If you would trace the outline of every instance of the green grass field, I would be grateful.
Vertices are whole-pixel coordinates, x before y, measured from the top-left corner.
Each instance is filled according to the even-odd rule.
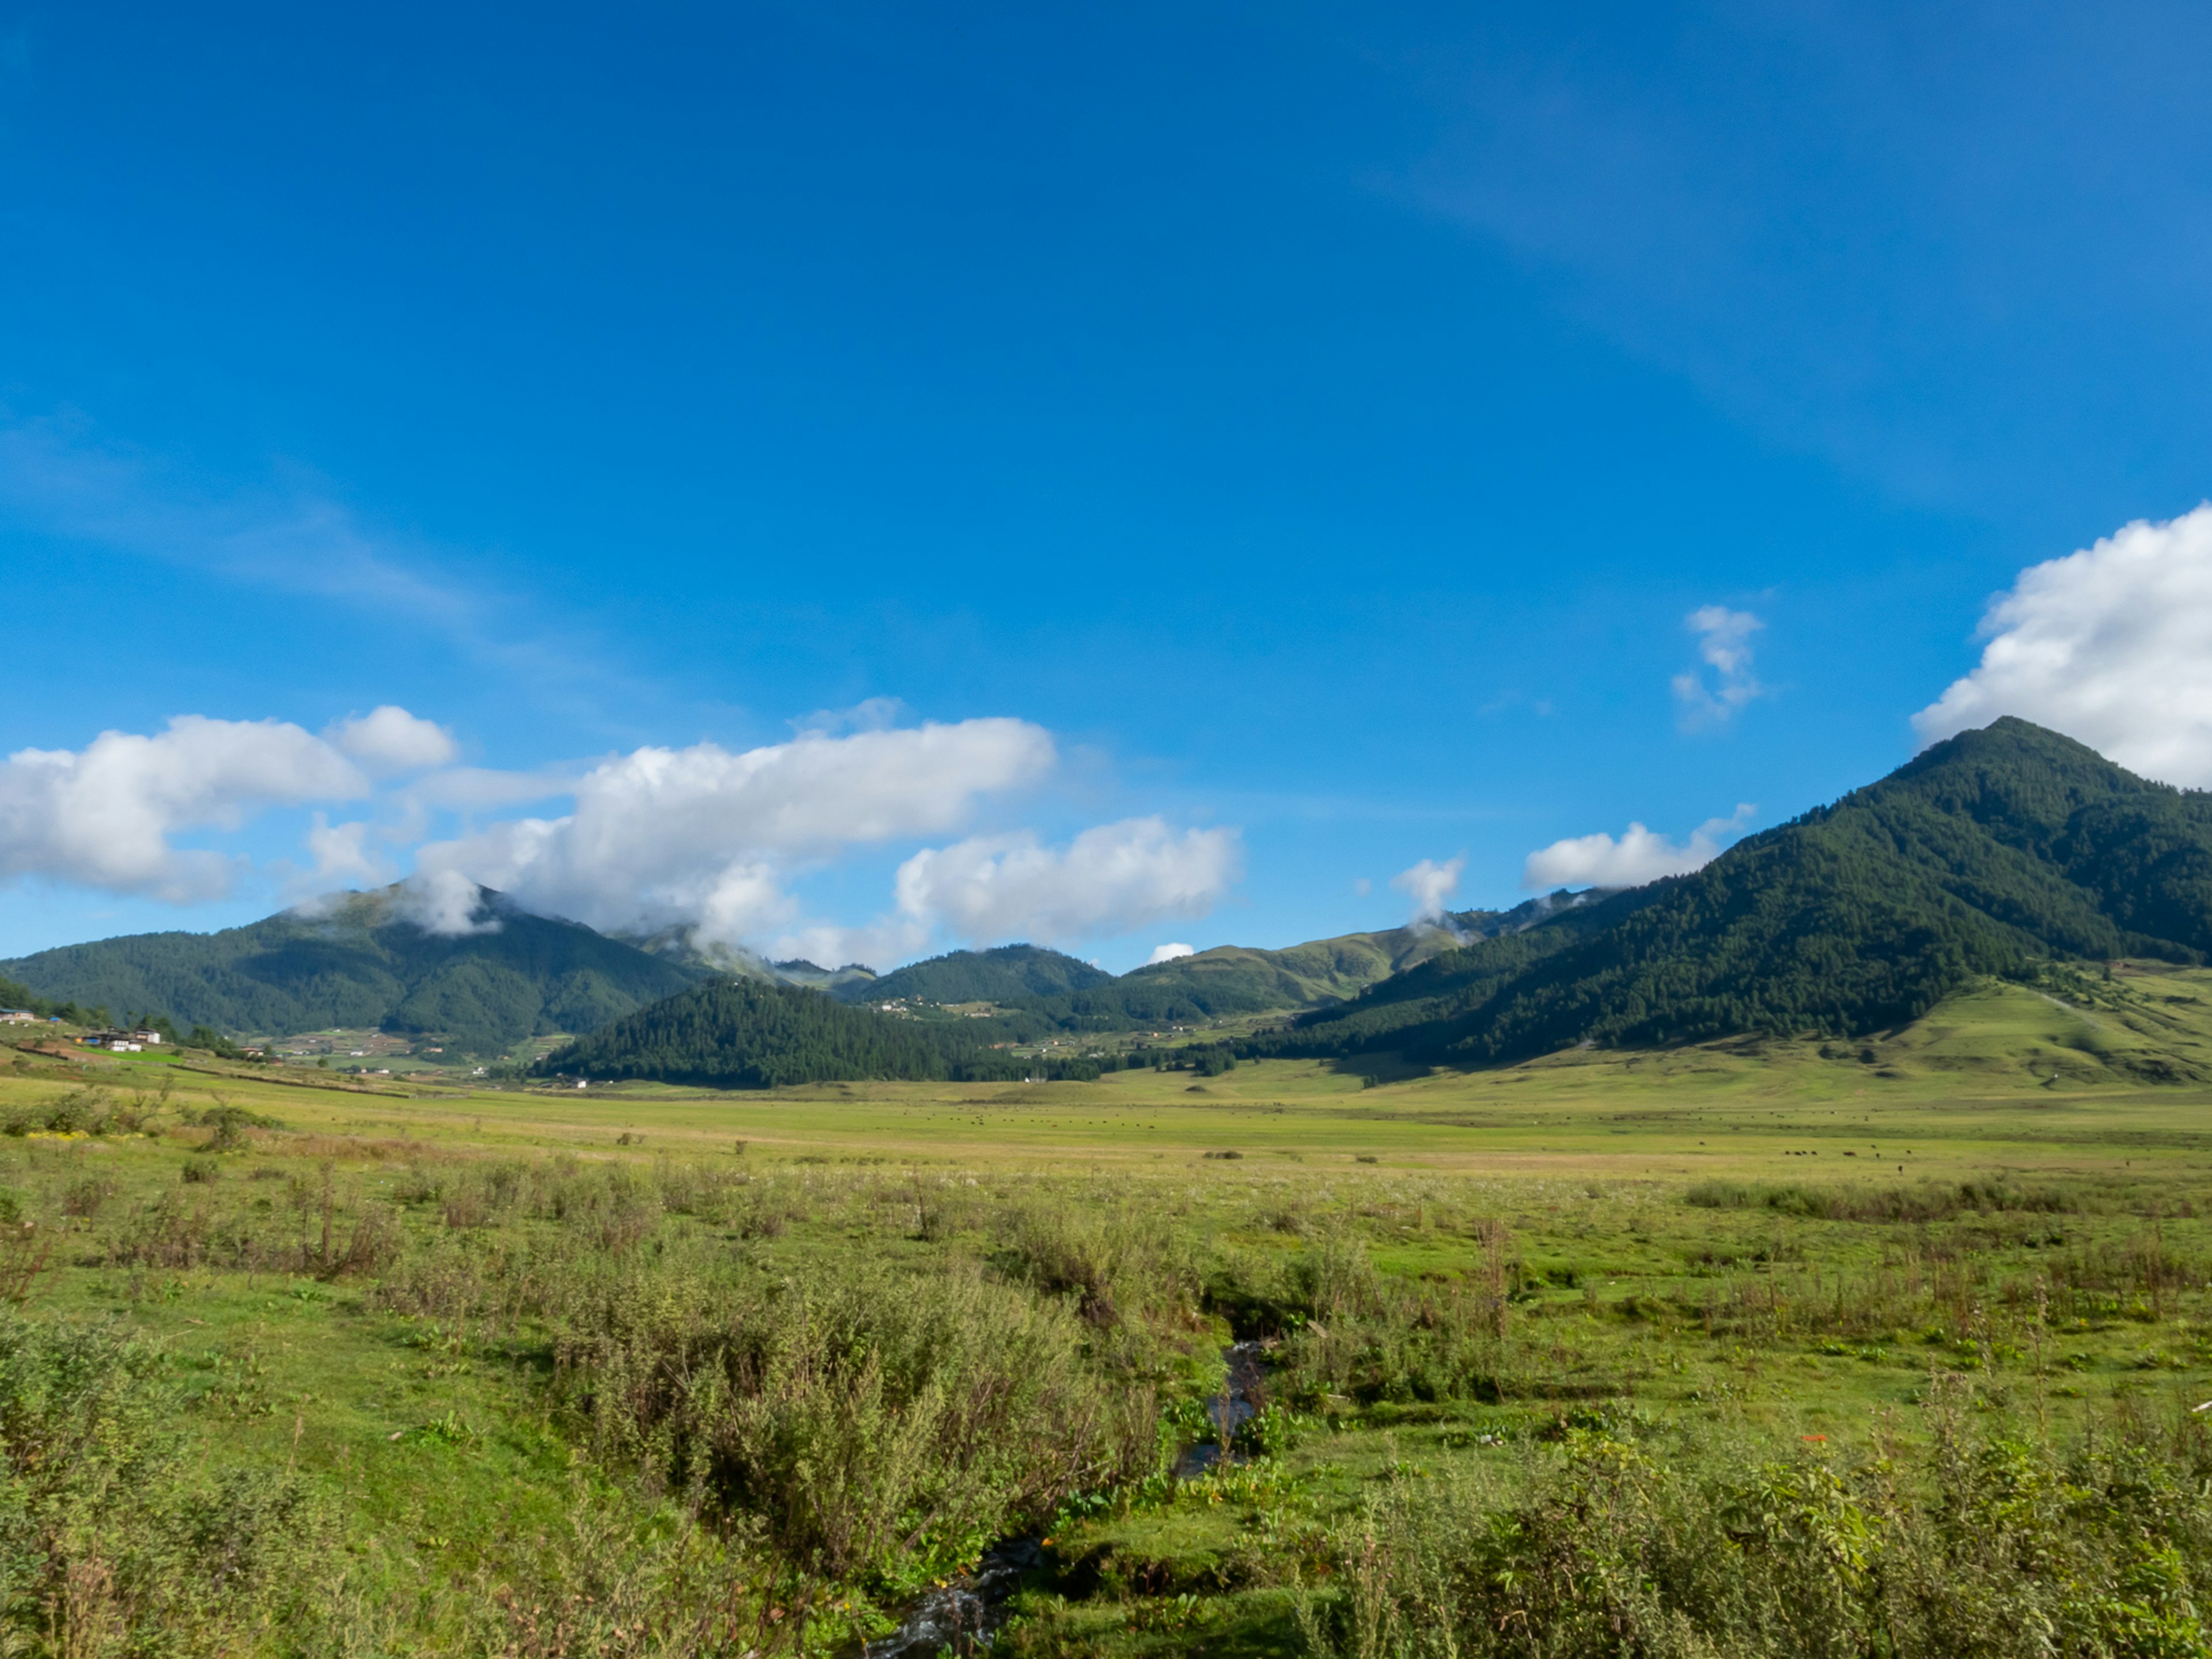
[[[634,1654],[835,1649],[970,1559],[1000,1528],[1049,1536],[1005,1641],[1017,1653],[1390,1652],[1375,1618],[1406,1619],[1413,1568],[1358,1568],[1390,1538],[1413,1562],[1458,1513],[1530,1513],[1599,1446],[1698,1480],[1816,1465],[1862,1482],[1883,1458],[1938,1471],[1950,1417],[2067,1448],[2088,1437],[2184,1437],[2212,1394],[2212,1085],[2145,1080],[2212,1061],[2212,973],[2124,974],[2103,1001],[2071,1009],[2017,986],[1978,990],[1907,1030],[1862,1044],[1745,1041],[1646,1056],[1583,1051],[1501,1072],[1400,1077],[1270,1060],[1216,1075],[1132,1071],[1087,1085],[838,1085],[742,1096],[647,1085],[572,1090],[347,1085],[306,1070],[0,1052],[0,1277],[34,1323],[91,1325],[153,1345],[187,1488],[232,1468],[292,1483],[323,1518],[312,1564],[274,1571],[259,1612],[211,1614],[205,1650]],[[951,1382],[894,1389],[819,1403],[828,1359],[787,1373],[786,1405],[708,1431],[698,1394],[668,1383],[729,1307],[783,1295],[889,1352],[919,1352],[901,1301],[1003,1333],[962,1361],[980,1378],[1033,1351],[1000,1393],[1051,1386],[957,1455],[897,1437]],[[36,1650],[107,1651],[147,1601],[64,1590],[87,1570],[50,1535],[46,1568],[21,1570],[9,1616]],[[1158,1461],[1204,1439],[1227,1342],[1273,1343],[1249,1461],[1177,1483]],[[2186,1587],[2110,1592],[2190,1626]],[[1048,1443],[1079,1419],[1091,1449],[1062,1468]],[[825,1437],[802,1455],[772,1440],[799,1421]]]

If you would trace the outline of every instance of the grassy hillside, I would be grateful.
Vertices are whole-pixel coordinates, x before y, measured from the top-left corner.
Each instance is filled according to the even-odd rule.
[[[327,916],[287,912],[242,927],[207,935],[176,933],[131,936],[53,950],[0,964],[0,973],[46,999],[111,1011],[167,1014],[181,1026],[274,1035],[341,1026],[441,1035],[455,1048],[486,1054],[501,1053],[531,1035],[589,1030],[696,982],[697,972],[640,951],[575,924],[526,914],[487,890],[477,914],[478,932],[456,937],[428,932],[410,919],[390,890],[351,896]]]
[[[2193,963],[2212,951],[2212,799],[2138,779],[2068,738],[2009,718],[1937,745],[1887,779],[1737,846],[1697,873],[1617,896],[1516,934],[1447,952],[1364,994],[1354,1005],[1309,1015],[1281,1045],[1289,1051],[1352,1053],[1391,1049],[1428,1062],[1486,1064],[1579,1044],[1656,1047],[1741,1032],[1859,1034],[1909,1023],[1981,975],[2033,978],[2053,959],[2089,963],[2130,955]]]

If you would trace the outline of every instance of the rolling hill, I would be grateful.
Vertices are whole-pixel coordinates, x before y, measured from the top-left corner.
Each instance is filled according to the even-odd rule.
[[[1481,1065],[1577,1047],[1663,1047],[1739,1033],[1856,1035],[1905,1025],[1981,977],[2032,980],[2052,964],[2136,957],[2195,964],[2212,952],[2212,798],[2142,780],[2059,734],[2009,718],[1939,744],[1882,781],[1740,843],[1700,871],[1565,911],[1525,931],[1447,951],[1365,990],[1352,1004],[1303,1015],[1291,1031],[1257,1045],[1274,1052],[1344,1054],[1388,1050],[1427,1063]]]
[[[841,1000],[878,1006],[896,1000],[928,1004],[992,1003],[1004,1033],[1026,1040],[1046,1032],[1098,1033],[1151,1030],[1164,1026],[1315,1009],[1340,1001],[1467,941],[1519,933],[1565,909],[1582,907],[1601,895],[1562,892],[1501,912],[1472,911],[1446,916],[1437,924],[1341,936],[1277,950],[1224,945],[1114,976],[1066,954],[1024,944],[984,951],[958,951],[868,981],[856,980],[835,988]]]
[[[619,1019],[546,1057],[536,1068],[541,1074],[580,1074],[594,1079],[643,1079],[745,1090],[824,1081],[1011,1079],[1025,1076],[1097,1078],[1099,1066],[1085,1061],[1024,1060],[994,1051],[961,1021],[927,1022],[842,1004],[814,990],[738,976],[704,983]]]
[[[847,1002],[919,1001],[942,1005],[981,1002],[1012,1005],[1025,999],[1063,995],[1114,982],[1114,976],[1079,959],[1053,950],[1023,943],[980,951],[962,950],[903,967],[873,979],[851,979],[832,988],[832,994]]]
[[[335,1027],[441,1035],[453,1049],[480,1054],[501,1054],[531,1035],[586,1030],[696,984],[700,971],[641,951],[576,924],[531,915],[482,889],[474,933],[456,936],[431,933],[410,919],[396,888],[349,896],[326,915],[288,912],[217,933],[161,933],[68,946],[0,963],[0,976],[20,982],[39,997],[112,1012],[167,1013],[180,1025],[274,1035]]]
[[[1340,1002],[1468,942],[1516,935],[1556,915],[1581,908],[1599,894],[1564,892],[1530,901],[1505,912],[1471,911],[1446,915],[1439,923],[1338,937],[1275,950],[1228,945],[1139,969],[1105,983],[1062,996],[1024,1000],[1008,1005],[1069,1032],[1147,1030],[1160,1026],[1320,1007]]]

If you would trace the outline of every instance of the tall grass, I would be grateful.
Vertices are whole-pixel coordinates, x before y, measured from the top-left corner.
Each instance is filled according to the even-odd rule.
[[[203,1476],[179,1429],[181,1401],[156,1348],[108,1331],[0,1313],[0,1626],[10,1652],[46,1652],[70,1657],[142,1651],[187,1655],[240,1653],[279,1629],[313,1625],[332,1574],[333,1521],[301,1481],[277,1475]]]
[[[1517,1484],[1469,1475],[1392,1486],[1372,1499],[1340,1547],[1337,1595],[1305,1601],[1302,1620],[1311,1651],[1334,1659],[1473,1659],[1473,1656],[1711,1656],[1715,1659],[1881,1655],[1911,1659],[2057,1655],[2201,1656],[2209,1650],[2202,1612],[2212,1601],[2212,1442],[2193,1421],[2160,1426],[2120,1413],[2098,1435],[2061,1446],[1978,1416],[1955,1387],[1934,1402],[1932,1455],[1909,1459],[1893,1440],[1856,1465],[1735,1444],[1700,1446],[1672,1459],[1597,1431],[1573,1430],[1559,1446],[1536,1449]]]
[[[0,1317],[0,1620],[30,1652],[318,1650],[604,1656],[825,1652],[1002,1538],[1098,1516],[1190,1525],[1188,1510],[1240,1510],[1233,1567],[1172,1586],[1286,1583],[1326,1565],[1305,1618],[1316,1651],[1365,1659],[1448,1654],[2200,1654],[2212,1464],[2200,1428],[2084,1399],[2064,1435],[2042,1427],[2079,1360],[2184,1370],[2209,1354],[2206,1234],[2185,1206],[2107,1188],[1990,1180],[1869,1196],[1848,1187],[1525,1188],[1215,1163],[1158,1179],[919,1170],[887,1164],[452,1156],[413,1143],[259,1139],[239,1154],[161,1151],[0,1139],[13,1273],[35,1306],[58,1268],[140,1310],[219,1284],[316,1308],[392,1351],[392,1408],[426,1375],[473,1371],[510,1419],[577,1459],[564,1516],[441,1557],[416,1606],[349,1565],[366,1527],[343,1480],[203,1478],[180,1448],[268,1428],[271,1406],[228,1384],[189,1401],[154,1348],[67,1321]],[[1741,1410],[1717,1420],[1689,1386],[1786,1400],[1793,1379],[1887,1368],[1887,1398],[1928,1388],[1862,1451],[1830,1457]],[[1162,1454],[1225,1430],[1206,1417],[1229,1337],[1266,1342],[1265,1412],[1237,1440],[1254,1458],[1179,1498]],[[1288,1458],[1319,1419],[1368,1437],[1416,1422],[1477,1461],[1428,1454],[1302,1485]],[[1130,1569],[1097,1595],[1170,1580]],[[1151,1609],[1148,1642],[1190,1612]],[[506,1429],[454,1426],[481,1449]]]

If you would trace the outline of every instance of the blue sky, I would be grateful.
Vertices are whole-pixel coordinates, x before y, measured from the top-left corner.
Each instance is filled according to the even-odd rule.
[[[2013,634],[2158,611],[2173,661],[2211,655],[2212,599],[2197,605],[2212,430],[2212,113],[2193,84],[2212,20],[2192,8],[1000,6],[130,7],[0,4],[0,556],[9,599],[0,750],[0,956],[119,931],[230,925],[325,885],[427,869],[512,879],[568,915],[713,924],[758,948],[890,954],[1037,935],[1122,969],[1164,942],[1274,944],[1401,921],[1419,899],[1400,872],[1462,860],[1450,903],[1509,904],[1524,895],[1530,854],[1603,833],[1537,873],[1619,868],[1632,822],[1678,863],[1888,770],[1941,728],[1911,720],[1977,667],[1992,596],[2136,520],[2171,527],[2080,566]],[[2077,637],[2065,672],[1976,679],[1957,708],[2031,714],[2193,785],[2209,704],[2154,677],[2116,694]],[[103,732],[155,736],[179,715],[301,728],[211,785],[203,750],[109,744],[107,782],[57,805]],[[394,705],[442,731],[413,757],[346,739],[340,722]],[[662,750],[706,781],[676,806],[636,781]],[[771,829],[758,772],[823,820]],[[886,766],[917,790],[866,817],[839,790],[885,790]],[[952,733],[949,774],[913,769],[927,729]]]

